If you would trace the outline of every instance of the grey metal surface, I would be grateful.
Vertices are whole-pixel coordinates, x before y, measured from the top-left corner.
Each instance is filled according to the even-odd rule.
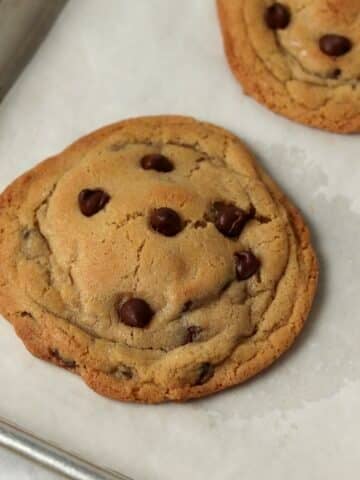
[[[12,85],[43,39],[51,27],[67,0],[0,0],[0,101]]]
[[[61,474],[68,478],[75,480],[130,480],[129,477],[113,472],[108,471],[91,464],[59,448],[45,442],[0,418],[0,445],[25,456],[26,457],[53,471]]]

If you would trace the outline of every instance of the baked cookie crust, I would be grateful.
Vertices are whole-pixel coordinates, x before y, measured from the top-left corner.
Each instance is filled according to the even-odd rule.
[[[217,0],[218,10],[227,58],[234,74],[242,85],[245,92],[270,109],[293,120],[314,127],[340,133],[360,133],[360,0],[287,0],[283,2],[275,2],[271,0]]]
[[[314,297],[318,276],[318,266],[307,228],[299,212],[257,164],[238,138],[221,128],[186,117],[159,116],[131,119],[105,127],[77,141],[63,152],[46,160],[16,180],[0,197],[0,311],[13,325],[18,335],[32,354],[78,374],[98,393],[117,400],[153,403],[201,397],[243,382],[268,366],[289,348],[303,327]],[[177,215],[166,217],[169,209]]]

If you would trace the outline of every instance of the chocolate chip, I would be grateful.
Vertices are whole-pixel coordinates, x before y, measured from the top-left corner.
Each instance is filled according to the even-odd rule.
[[[243,251],[235,254],[235,259],[237,279],[241,281],[241,280],[245,280],[249,278],[257,272],[260,266],[259,260],[249,251]]]
[[[152,211],[150,219],[150,223],[153,229],[157,232],[165,236],[172,237],[179,233],[183,229],[182,221],[179,215],[173,210],[169,208],[163,207]]]
[[[94,215],[104,208],[110,199],[110,196],[104,191],[100,189],[90,190],[92,189],[84,189],[79,193],[78,200],[79,206],[81,211],[84,216],[90,217]]]
[[[208,381],[214,374],[215,369],[213,365],[207,362],[202,364],[201,365],[199,371],[199,376],[196,385],[202,385]]]
[[[188,326],[184,344],[185,343],[186,344],[194,342],[202,331],[201,327],[194,325],[189,327]]]
[[[132,298],[124,303],[117,306],[117,310],[120,320],[125,324],[132,327],[143,328],[147,326],[151,320],[154,314],[153,310],[151,308],[147,302],[141,299],[137,298]]]
[[[280,29],[285,29],[289,25],[291,17],[290,11],[287,7],[280,3],[275,3],[266,9],[265,16],[265,21],[268,27],[273,30]]]
[[[49,352],[52,358],[54,358],[58,364],[59,365],[64,368],[71,369],[77,368],[76,367],[77,365],[75,361],[67,359],[65,359],[62,357],[57,349],[49,349]]]
[[[159,172],[168,172],[173,171],[174,167],[171,161],[166,157],[160,154],[150,154],[145,156],[141,160],[141,165],[143,169],[148,170],[155,170]]]
[[[334,34],[326,34],[320,38],[319,42],[319,46],[322,52],[327,55],[336,57],[341,56],[345,54],[351,50],[352,46],[352,42],[346,37]]]
[[[187,312],[192,308],[193,302],[191,301],[187,301],[184,305],[182,311],[183,313]]]
[[[215,225],[218,230],[225,236],[231,238],[239,236],[243,229],[248,219],[248,214],[244,211],[234,205],[218,202],[214,204],[214,208],[216,213]]]
[[[256,210],[254,206],[252,205],[254,204],[250,204],[249,210],[248,213],[248,218],[251,219],[255,218],[256,214]]]
[[[341,69],[337,68],[335,69],[331,72],[330,71],[329,77],[332,79],[336,79],[340,77],[338,76],[340,76],[342,72]]]

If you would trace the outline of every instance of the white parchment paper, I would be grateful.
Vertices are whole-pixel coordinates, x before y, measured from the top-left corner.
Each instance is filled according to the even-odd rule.
[[[355,478],[360,468],[359,426],[360,422],[360,257],[359,252],[360,216],[360,137],[335,135],[301,126],[275,115],[245,96],[231,74],[225,60],[213,0],[72,0],[32,61],[0,107],[0,188],[47,156],[60,150],[81,135],[110,122],[136,115],[166,113],[188,114],[226,127],[241,137],[256,153],[262,163],[303,211],[311,226],[321,261],[321,284],[316,304],[305,331],[293,349],[270,370],[242,386],[204,400],[181,405],[143,406],[121,404],[99,397],[85,386],[79,378],[35,359],[27,353],[7,323],[0,318],[0,415],[7,417],[42,436],[94,461],[142,480],[214,479],[283,480]]]

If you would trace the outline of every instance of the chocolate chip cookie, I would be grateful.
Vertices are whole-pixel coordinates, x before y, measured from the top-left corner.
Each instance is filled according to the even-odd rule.
[[[28,349],[35,355],[81,375],[87,384],[102,395],[121,400],[148,402],[189,399],[210,394],[242,382],[267,367],[289,347],[302,328],[312,303],[316,287],[318,270],[308,231],[299,213],[257,164],[239,140],[223,129],[188,118],[163,116],[133,119],[103,128],[81,139],[61,153],[45,161],[15,181],[0,197],[0,308]]]
[[[281,2],[270,0],[217,0],[226,53],[233,72],[242,84],[245,92],[274,111],[304,124],[340,133],[360,132],[360,0],[288,0]]]

